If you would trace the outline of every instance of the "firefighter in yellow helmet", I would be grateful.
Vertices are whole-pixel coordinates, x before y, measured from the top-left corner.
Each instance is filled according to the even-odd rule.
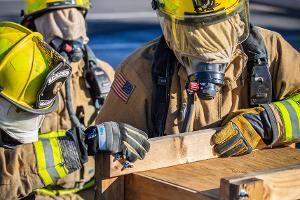
[[[54,152],[61,152],[63,153],[53,155],[57,164],[61,163],[65,160],[69,160],[65,157],[71,150],[57,143],[63,138],[55,138],[51,139],[51,144],[46,140],[38,141],[38,132],[45,114],[52,112],[57,108],[59,100],[58,93],[62,85],[71,74],[71,68],[58,53],[43,41],[42,35],[36,32],[32,32],[28,29],[17,24],[9,22],[0,22],[0,97],[0,138],[1,182],[6,184],[0,184],[1,199],[13,199],[24,196],[36,188],[43,186],[40,175],[50,168],[45,166],[37,166],[37,160],[43,160],[44,152],[51,152],[51,148]],[[66,165],[56,165],[61,177],[72,172],[68,169],[76,170],[81,165],[75,166],[70,162],[66,162]],[[78,156],[75,144],[71,137],[67,137],[71,140],[69,146],[74,147],[74,153]],[[48,143],[48,146],[41,147],[42,143]],[[72,159],[76,160],[75,155]]]
[[[94,54],[87,44],[89,40],[86,31],[86,26],[85,17],[90,7],[90,0],[25,0],[24,16],[22,24],[33,30],[40,32],[44,37],[46,42],[64,57],[70,64],[72,68],[72,74],[71,79],[67,81],[65,86],[59,94],[62,100],[60,103],[56,112],[46,115],[45,119],[41,127],[41,134],[64,132],[73,127],[79,127],[82,131],[94,124],[95,118],[100,110],[105,98],[109,91],[114,75],[114,70],[109,64],[96,58]],[[49,186],[47,189],[39,190],[36,198],[47,198],[42,195],[54,194],[52,195],[65,194],[62,198],[67,198],[76,191],[84,190],[93,186],[94,180],[94,158],[90,157],[88,163],[85,164],[83,169],[56,182],[54,186]],[[93,191],[89,192],[84,191],[80,193],[88,194],[88,196],[81,196],[88,199],[94,195]]]
[[[58,93],[63,84],[71,74],[71,68],[58,53],[43,41],[43,37],[38,32],[32,32],[28,29],[17,24],[8,22],[1,22],[0,25],[0,43],[1,47],[0,52],[1,57],[0,68],[0,97],[3,103],[7,105],[11,104],[12,107],[17,108],[23,112],[31,113],[32,118],[39,122],[34,126],[26,125],[30,131],[32,127],[34,131],[30,135],[25,134],[15,135],[8,130],[11,122],[13,122],[13,115],[22,116],[15,113],[10,113],[12,118],[5,118],[6,112],[1,112],[1,124],[3,129],[7,129],[7,133],[12,137],[20,142],[26,141],[31,142],[37,139],[37,133],[44,115],[53,111],[57,108],[59,102]],[[7,106],[5,109],[10,109]]]
[[[93,155],[99,151],[108,151],[114,153],[121,153],[129,162],[144,158],[145,154],[149,149],[146,133],[138,132],[132,127],[125,124],[107,122],[88,128],[84,133],[80,128],[75,127],[67,131],[38,135],[39,130],[45,115],[56,110],[59,104],[59,91],[66,80],[71,74],[71,68],[59,54],[44,41],[42,35],[12,22],[0,22],[0,138],[0,165],[1,182],[0,187],[1,199],[17,199],[25,197],[35,190],[57,182],[61,178],[81,168],[87,161],[87,155]],[[101,132],[101,138],[98,133]]]
[[[83,14],[85,16],[87,12],[90,7],[90,1],[88,0],[28,0],[26,1],[25,2],[25,9],[23,10],[22,11],[21,15],[25,17],[24,18],[22,24],[26,26],[30,26],[34,19],[42,15],[46,12],[51,12],[51,10],[54,10],[68,8],[78,8]]]
[[[152,6],[156,11],[162,28],[163,34],[161,38],[151,41],[128,57],[119,67],[112,88],[96,121],[98,123],[109,120],[127,123],[145,132],[151,137],[195,131],[212,127],[221,127],[220,131],[216,133],[212,139],[215,145],[216,152],[222,157],[243,155],[249,153],[254,149],[269,146],[274,147],[284,144],[293,143],[300,140],[300,93],[300,54],[277,33],[252,25],[249,21],[249,6],[248,0],[153,0]]]

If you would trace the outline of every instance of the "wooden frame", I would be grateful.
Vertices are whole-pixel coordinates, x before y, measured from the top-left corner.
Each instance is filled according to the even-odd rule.
[[[246,197],[245,199],[267,200],[270,199],[299,199],[299,195],[300,189],[299,185],[300,173],[299,169],[300,163],[300,151],[287,147],[285,148],[268,149],[254,152],[245,156],[225,158],[218,158],[165,168],[136,173],[125,176],[125,188],[124,190],[125,200],[166,200],[170,199],[175,200],[232,199],[242,199],[239,195]]]
[[[109,154],[100,154],[96,156],[96,180],[97,184],[96,199],[104,200],[108,199],[113,200],[113,196],[118,193],[120,194],[124,194],[124,179],[123,175],[138,172],[172,166],[189,163],[197,161],[215,158],[216,156],[213,151],[213,146],[211,143],[211,138],[217,129],[207,129],[190,133],[186,133],[175,135],[171,135],[163,137],[150,139],[151,147],[144,160],[139,160],[135,162],[132,168],[123,169],[122,161],[116,161],[114,157]],[[120,200],[119,196],[117,199]]]
[[[238,177],[234,177],[226,178],[221,179],[221,185],[220,200],[230,200],[239,199],[242,197],[247,197],[248,200],[263,199],[300,199],[300,164],[281,168],[275,169],[257,173],[253,173],[244,175]]]
[[[238,195],[247,195],[253,199],[261,199],[262,197],[274,195],[280,199],[285,199],[291,195],[298,195],[300,191],[300,159],[300,151],[288,148],[258,151],[246,156],[223,159],[210,159],[217,157],[213,152],[213,147],[210,141],[212,136],[217,131],[214,129],[209,129],[195,132],[150,139],[151,148],[145,159],[135,163],[133,168],[122,170],[122,161],[115,161],[113,157],[109,154],[99,154],[96,158],[96,200],[109,200],[140,199],[147,200],[153,199],[153,195],[143,195],[155,190],[157,194],[164,193],[170,195],[174,200],[186,197],[190,200],[211,199],[217,199],[216,195],[220,188],[218,184],[221,179],[220,199],[232,199]],[[202,191],[184,186],[179,182],[173,184],[161,176],[161,172],[167,174],[173,170],[178,170],[186,177],[191,177],[196,178],[194,174],[199,174],[196,183],[202,179],[205,174],[201,174],[207,169],[210,169],[216,179],[213,190]],[[223,165],[231,169],[235,169],[235,171],[224,173]],[[255,171],[260,170],[268,170],[260,173],[250,174],[251,170]],[[280,191],[288,191],[290,189],[298,192],[285,193],[281,194]],[[273,183],[279,185],[281,189],[277,189]],[[159,168],[174,166],[166,169],[159,169]],[[225,176],[235,176],[230,178],[222,178]],[[180,164],[192,163],[185,166]],[[258,164],[259,167],[255,167],[254,163]],[[242,174],[248,174],[237,177],[235,177]],[[148,185],[142,187],[143,183]],[[292,181],[294,184],[287,184]],[[250,169],[249,164],[253,165]],[[130,194],[136,194],[131,197]],[[289,165],[293,166],[285,168]],[[141,171],[152,170],[145,172]]]

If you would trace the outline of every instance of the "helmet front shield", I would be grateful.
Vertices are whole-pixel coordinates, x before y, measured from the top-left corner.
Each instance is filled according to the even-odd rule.
[[[29,112],[34,113],[42,114],[50,112],[54,110],[58,100],[56,100],[42,106],[41,101],[45,95],[49,97],[49,93],[42,92],[45,80],[54,71],[57,73],[66,70],[68,71],[68,76],[65,72],[63,79],[57,79],[62,83],[68,78],[71,73],[71,67],[65,62],[63,58],[46,43],[41,39],[42,37],[39,33],[35,33],[15,23],[9,23],[0,23],[0,43],[2,48],[0,48],[0,89],[1,87],[0,95],[18,107]],[[53,99],[57,94],[59,88],[58,83],[56,87],[52,92]],[[11,33],[18,38],[10,37]],[[49,89],[44,89],[44,91],[49,91]]]

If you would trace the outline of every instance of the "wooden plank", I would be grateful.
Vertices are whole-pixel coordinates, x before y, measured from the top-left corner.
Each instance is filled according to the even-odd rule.
[[[96,156],[95,171],[96,184],[95,191],[96,189],[96,194],[95,199],[100,200],[124,200],[124,177],[119,177],[108,179],[104,177],[105,171],[108,168],[105,168],[107,162],[109,162],[108,158],[110,158],[110,154],[108,153],[101,153]]]
[[[127,174],[166,167],[183,164],[189,163],[201,160],[211,159],[216,157],[213,151],[213,146],[211,143],[211,139],[212,135],[216,132],[216,129],[208,129],[190,133],[186,133],[175,135],[171,135],[163,137],[158,138],[154,138],[150,140],[151,146],[150,150],[147,154],[144,160],[139,160],[134,163],[132,168],[123,169],[122,161],[116,161],[114,157],[104,158],[110,161],[103,164],[106,166],[102,166],[105,168],[103,176],[106,178],[110,178]]]
[[[222,178],[221,185],[220,200],[239,199],[241,195],[247,196],[249,200],[260,199],[287,199],[300,199],[300,164],[290,166],[256,173],[247,174],[237,177]]]
[[[181,165],[159,169],[149,171],[141,172],[126,176],[125,181],[125,199],[135,200],[139,200],[142,193],[147,194],[157,191],[153,199],[157,200],[164,199],[171,193],[175,196],[183,197],[180,194],[183,193],[191,196],[191,199],[200,199],[205,197],[213,199],[219,199],[220,183],[221,178],[241,175],[266,170],[273,170],[271,169],[286,167],[290,165],[300,164],[300,151],[296,149],[292,149],[287,147],[288,148],[283,148],[260,150],[244,156],[227,158],[218,158]],[[132,192],[137,192],[137,194],[133,196]],[[143,186],[146,182],[149,187]],[[144,187],[142,192],[139,187]],[[300,176],[296,178],[300,181]],[[127,197],[130,193],[132,195],[127,198]],[[131,188],[131,183],[134,183]]]
[[[255,178],[249,178],[251,179],[242,180],[230,183],[227,180],[227,182],[222,179],[221,180],[221,191],[220,195],[221,195],[220,199],[223,200],[227,199],[234,200],[238,200],[244,198],[251,200],[259,200],[263,199],[263,180]],[[229,189],[224,190],[225,186],[226,188],[228,187]]]
[[[196,191],[186,188],[175,185],[161,180],[141,175],[134,174],[130,174],[125,176],[125,200],[209,200],[209,198],[200,194]]]

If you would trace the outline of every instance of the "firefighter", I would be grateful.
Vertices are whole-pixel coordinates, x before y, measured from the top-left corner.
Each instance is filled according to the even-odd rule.
[[[94,156],[98,151],[107,151],[116,154],[124,155],[125,159],[132,162],[137,159],[143,159],[149,148],[146,134],[126,124],[107,122],[89,128],[84,132],[77,126],[67,131],[38,135],[39,130],[46,114],[56,111],[60,98],[58,94],[63,84],[71,74],[71,67],[60,54],[59,54],[44,41],[42,35],[12,22],[0,22],[0,119],[0,183],[1,199],[16,199],[25,197],[35,190],[57,182],[61,178],[80,169],[88,160],[88,155]],[[100,132],[101,136],[96,133]]]
[[[300,93],[300,55],[280,34],[252,25],[249,21],[249,0],[208,0],[204,1],[192,0],[153,0],[152,6],[156,11],[162,28],[163,34],[159,39],[155,39],[133,53],[120,65],[105,104],[95,122],[112,121],[127,123],[145,132],[151,137],[190,132],[213,127],[222,127],[213,137],[212,141],[215,145],[215,151],[223,157],[244,155],[250,153],[255,148],[268,146],[273,147],[296,142],[300,140]]]
[[[72,68],[72,74],[71,79],[67,81],[65,86],[59,94],[63,100],[59,105],[57,111],[47,115],[41,127],[41,134],[57,134],[65,131],[73,127],[78,127],[84,130],[88,127],[94,124],[95,119],[99,111],[110,88],[114,75],[114,70],[109,64],[96,58],[93,52],[87,45],[89,39],[86,32],[86,26],[85,17],[90,7],[90,0],[77,0],[73,1],[67,0],[36,0],[38,1],[26,0],[22,24],[33,30],[40,32],[44,37],[47,42],[69,62]],[[93,187],[94,181],[94,167],[95,163],[93,157],[89,157],[89,160],[82,169],[58,181],[54,186],[50,186],[42,190],[38,190],[36,199],[40,198],[45,199],[45,195],[55,195],[64,194],[65,198],[70,198],[67,196],[74,196],[73,193]],[[90,198],[94,195],[93,191],[83,191],[80,198]]]

